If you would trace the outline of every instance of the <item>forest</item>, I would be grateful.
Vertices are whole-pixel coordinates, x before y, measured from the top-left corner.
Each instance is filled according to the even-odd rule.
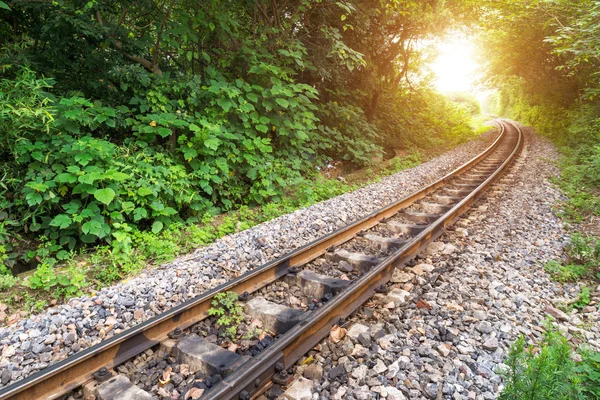
[[[133,249],[172,233],[237,208],[283,202],[291,187],[303,187],[307,201],[320,199],[310,184],[327,161],[340,161],[356,169],[393,156],[395,147],[411,151],[452,146],[472,136],[470,109],[435,92],[422,68],[423,56],[418,43],[437,37],[465,18],[464,2],[346,1],[170,1],[69,1],[40,2],[18,1],[0,3],[0,116],[0,170],[0,234],[5,277],[22,264],[38,267],[28,286],[45,289],[66,286],[70,294],[77,270],[56,275],[52,267],[94,246],[111,255],[110,274],[104,267],[95,275],[105,282],[120,278],[131,263]]]
[[[480,109],[470,101],[455,101],[436,92],[425,66],[425,44],[459,31],[471,35],[478,42],[484,75],[481,85],[496,92],[488,102],[493,113],[531,125],[559,145],[563,153],[561,187],[570,196],[565,208],[566,217],[582,222],[600,213],[598,190],[600,183],[600,84],[600,41],[597,30],[600,2],[586,1],[517,0],[506,2],[455,0],[410,1],[406,0],[154,1],[12,1],[0,1],[0,288],[7,289],[17,284],[16,272],[34,270],[25,283],[28,288],[49,291],[58,297],[73,295],[91,283],[100,285],[116,281],[152,262],[162,262],[223,235],[351,189],[339,180],[324,181],[318,170],[334,160],[354,169],[369,167],[393,157],[396,148],[412,155],[395,163],[399,169],[419,163],[419,152],[450,147],[474,137],[471,118]],[[213,218],[223,213],[230,213],[216,229]],[[78,268],[82,257],[94,268]]]

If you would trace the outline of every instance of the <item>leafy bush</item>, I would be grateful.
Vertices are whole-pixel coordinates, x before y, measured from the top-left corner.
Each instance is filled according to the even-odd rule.
[[[563,263],[556,261],[549,261],[545,266],[545,270],[553,276],[556,280],[564,282],[567,281],[574,281],[596,273],[596,277],[600,278],[600,239],[592,237],[586,237],[579,233],[574,233],[571,238],[569,245],[565,248],[568,258],[567,263]]]
[[[250,2],[147,2],[136,7],[122,7],[94,2],[19,2],[0,8],[0,124],[0,256],[3,275],[19,261],[39,263],[40,270],[31,275],[30,286],[47,291],[71,293],[83,284],[77,274],[67,283],[55,264],[68,262],[72,255],[94,245],[98,249],[91,275],[103,284],[140,269],[145,261],[163,262],[195,244],[203,244],[267,218],[348,190],[348,185],[328,181],[311,184],[318,166],[331,159],[346,160],[358,167],[380,161],[385,151],[395,147],[418,148],[452,145],[466,139],[472,132],[464,130],[469,113],[430,91],[425,79],[408,80],[418,74],[419,51],[412,47],[417,39],[439,31],[455,8],[412,3],[398,13],[385,4],[328,0],[323,3],[302,1],[294,6],[266,5]],[[207,217],[271,202],[262,215],[249,218],[228,217],[215,229],[191,226]],[[418,24],[418,36],[401,33]],[[383,31],[366,35],[375,27]]]
[[[580,291],[580,293],[577,300],[572,306],[578,309],[581,309],[589,305],[591,301],[591,289],[588,287],[582,287]]]
[[[0,273],[0,291],[8,289],[12,287],[18,282],[17,278],[10,275],[1,275]]]
[[[501,372],[505,381],[505,388],[498,398],[502,400],[587,399],[593,399],[598,392],[598,384],[600,376],[599,361],[600,353],[583,351],[583,361],[578,363],[573,360],[573,353],[566,339],[554,329],[549,327],[542,340],[537,346],[527,345],[522,335],[511,347],[508,357],[505,363],[508,368]]]
[[[589,271],[589,267],[584,265],[570,264],[563,265],[558,261],[553,260],[546,263],[544,267],[547,272],[552,275],[553,278],[560,282],[576,281],[580,279],[586,275]]]

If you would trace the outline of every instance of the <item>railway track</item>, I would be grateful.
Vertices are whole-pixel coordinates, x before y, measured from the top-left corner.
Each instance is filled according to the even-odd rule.
[[[255,399],[274,385],[286,388],[294,379],[287,371],[338,324],[378,291],[382,291],[396,268],[400,268],[445,231],[515,160],[523,144],[523,134],[519,128],[507,121],[497,120],[500,134],[489,148],[448,175],[412,194],[366,217],[317,240],[113,337],[0,390],[0,399],[33,399],[60,398],[73,393],[82,398],[117,399],[152,399],[152,395],[138,386],[168,385],[171,371],[162,375],[154,374],[142,383],[136,372],[150,366],[168,367],[167,359],[175,365],[175,370],[188,382],[194,398],[202,394],[202,399]],[[217,336],[216,318],[208,315],[216,295],[228,292],[236,293],[242,310],[235,335],[240,345]]]

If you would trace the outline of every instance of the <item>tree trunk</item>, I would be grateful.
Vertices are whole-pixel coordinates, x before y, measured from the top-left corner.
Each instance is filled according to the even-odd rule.
[[[371,122],[373,119],[377,105],[380,94],[380,90],[376,90],[373,94],[371,98],[370,102],[368,105],[365,113],[367,121]]]

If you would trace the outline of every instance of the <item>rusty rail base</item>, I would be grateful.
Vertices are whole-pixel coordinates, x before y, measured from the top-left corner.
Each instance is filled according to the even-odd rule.
[[[518,140],[515,148],[499,168],[486,180],[456,205],[400,249],[388,257],[327,303],[285,334],[260,354],[247,362],[213,388],[202,398],[211,400],[224,399],[239,399],[243,400],[263,386],[276,374],[275,365],[282,362],[286,369],[291,367],[305,354],[327,335],[333,326],[356,310],[374,294],[376,288],[390,280],[394,269],[402,267],[406,262],[413,258],[431,242],[438,238],[445,232],[445,228],[453,223],[496,181],[515,159],[523,144],[523,134],[521,129],[511,123],[518,133]]]
[[[442,178],[419,190],[353,223],[328,234],[294,251],[250,271],[235,279],[199,295],[167,311],[57,363],[35,373],[0,390],[0,400],[9,399],[21,400],[40,399],[53,399],[71,391],[93,379],[92,374],[103,367],[112,368],[167,339],[167,335],[176,328],[186,329],[206,318],[211,301],[216,294],[225,291],[233,291],[240,294],[246,292],[251,293],[287,274],[292,267],[302,265],[325,253],[328,248],[341,244],[353,238],[358,232],[368,229],[439,188],[477,163],[495,149],[504,137],[505,129],[501,123],[495,122],[501,131],[494,142],[484,151]]]

